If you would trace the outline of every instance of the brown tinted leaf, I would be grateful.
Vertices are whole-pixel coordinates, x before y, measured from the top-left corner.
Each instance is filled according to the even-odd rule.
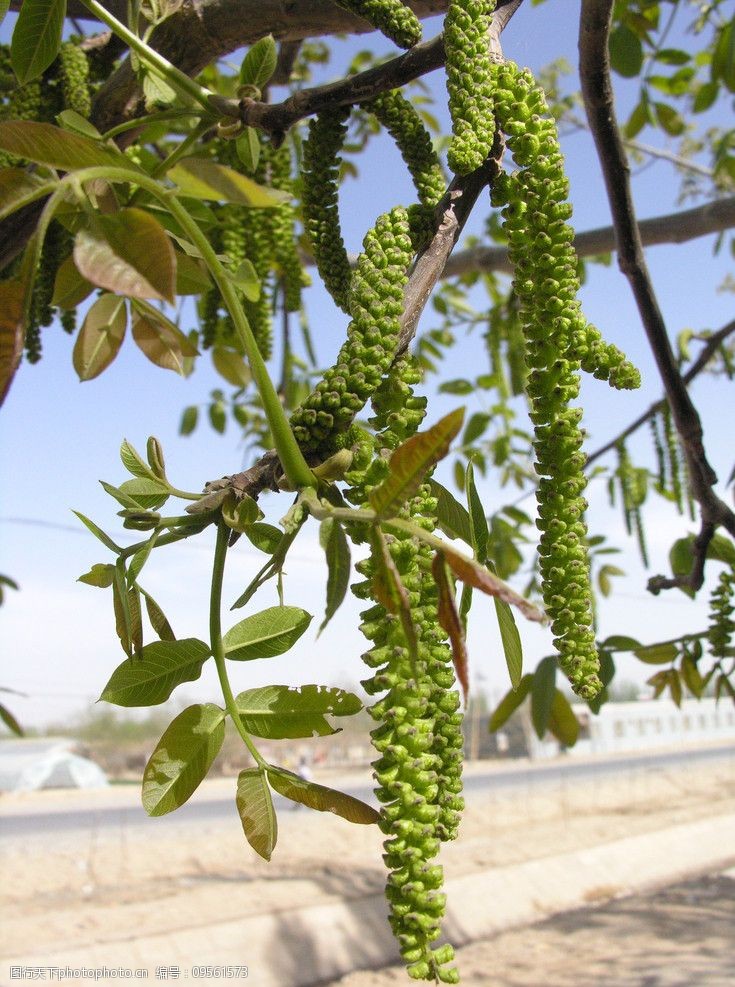
[[[496,597],[504,602],[516,607],[527,619],[541,623],[545,622],[546,618],[542,611],[532,603],[514,591],[502,580],[483,566],[454,549],[451,545],[447,544],[442,546],[448,564],[459,579],[490,596]]]
[[[268,779],[274,790],[285,797],[319,811],[330,811],[353,823],[370,824],[378,822],[380,815],[375,809],[358,799],[336,790],[303,779],[291,772],[281,768],[270,768],[268,772]]]
[[[68,256],[57,270],[52,300],[51,304],[68,311],[76,309],[88,296],[94,289],[93,285],[80,275],[72,256]]]
[[[457,679],[462,689],[465,704],[466,704],[469,690],[468,665],[468,657],[463,627],[457,609],[453,588],[448,575],[445,559],[441,553],[437,552],[433,559],[432,569],[438,592],[438,616],[440,624],[448,634],[451,646],[453,662]]]
[[[0,406],[3,403],[22,356],[24,336],[23,315],[24,291],[23,284],[17,281],[0,282]]]
[[[261,208],[276,207],[292,199],[289,194],[262,186],[227,166],[208,160],[190,157],[181,161],[168,171],[168,177],[178,185],[184,195],[199,199],[228,202]]]
[[[415,666],[418,660],[418,639],[412,617],[408,593],[402,583],[397,569],[391,557],[382,531],[377,528],[372,531],[371,541],[373,562],[375,567],[373,578],[373,590],[375,598],[391,613],[399,616],[412,662]]]
[[[405,502],[416,493],[429,470],[447,454],[451,442],[461,428],[464,416],[464,409],[460,408],[446,416],[429,429],[411,437],[394,451],[389,462],[390,473],[383,483],[369,493],[370,504],[380,517],[393,517]]]
[[[111,294],[104,294],[90,308],[75,342],[73,353],[73,365],[81,381],[91,380],[103,372],[117,356],[125,334],[127,322],[126,304],[124,299]]]
[[[197,355],[198,351],[191,341],[167,318],[154,310],[141,311],[136,308],[133,313],[132,330],[134,340],[146,357],[155,364],[165,369],[170,369],[184,376],[186,371],[185,358]]]
[[[176,259],[171,241],[158,221],[140,209],[128,208],[111,215],[98,215],[94,225],[80,229],[75,238],[73,257],[79,272],[88,280],[98,286],[128,297],[173,301],[175,293]]]

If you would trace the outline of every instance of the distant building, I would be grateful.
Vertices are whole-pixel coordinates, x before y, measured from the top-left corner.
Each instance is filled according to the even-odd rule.
[[[10,739],[0,741],[0,791],[30,791],[52,788],[97,788],[108,785],[107,777],[101,768],[92,761],[74,752],[78,745],[73,739],[61,738],[30,738],[26,739]]]
[[[574,705],[573,709],[580,723],[580,736],[570,755],[641,751],[663,747],[722,741],[735,741],[735,705],[729,700],[701,699],[684,700],[679,708],[669,699],[662,698],[657,700],[604,704],[596,717],[585,705]]]

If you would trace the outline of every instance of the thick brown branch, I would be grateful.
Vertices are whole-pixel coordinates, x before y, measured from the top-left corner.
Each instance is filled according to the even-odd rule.
[[[722,525],[735,537],[735,513],[713,492],[716,476],[707,460],[703,442],[701,421],[680,374],[648,271],[635,215],[630,183],[630,171],[615,116],[608,50],[608,40],[613,0],[582,0],[579,38],[580,76],[585,107],[604,176],[615,229],[619,266],[629,281],[663,384],[685,455],[692,495],[701,507],[703,529]]]
[[[683,376],[684,383],[688,385],[706,368],[710,361],[729,336],[735,333],[735,319],[707,339],[706,344],[697,358],[691,365]],[[650,407],[612,439],[596,450],[587,457],[587,466],[615,448],[620,442],[634,433],[657,413],[662,410],[666,402],[664,397],[648,406]]]
[[[680,243],[735,227],[735,196],[714,201],[688,210],[656,217],[641,221],[638,225],[642,246],[650,246],[671,243]],[[455,253],[447,264],[443,276],[450,277],[478,271],[489,272],[495,271],[510,274],[514,271],[505,246],[492,247],[477,247]],[[616,249],[615,229],[611,225],[576,234],[574,245],[579,256],[585,257],[608,253]]]

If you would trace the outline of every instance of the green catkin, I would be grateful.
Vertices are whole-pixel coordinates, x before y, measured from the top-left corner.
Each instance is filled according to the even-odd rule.
[[[66,42],[61,45],[58,57],[58,70],[63,98],[64,108],[75,111],[87,119],[91,114],[92,103],[89,81],[89,62],[83,50],[76,44],[72,42]]]
[[[530,72],[508,63],[492,65],[496,118],[519,170],[511,175],[501,175],[493,185],[493,204],[504,207],[502,213],[514,270],[514,291],[518,299],[525,340],[526,386],[535,435],[534,446],[539,483],[537,488],[540,568],[544,602],[551,621],[560,664],[578,695],[587,700],[600,692],[599,661],[595,644],[584,494],[586,483],[581,409],[568,406],[579,394],[581,368],[617,387],[637,387],[640,375],[617,348],[608,346],[583,317],[577,297],[579,282],[572,230],[566,221],[572,214],[555,123],[549,114],[544,94]]]
[[[708,630],[708,637],[711,653],[715,657],[721,659],[733,653],[732,647],[735,630],[735,623],[733,619],[735,588],[735,570],[731,568],[720,573],[717,586],[711,594],[709,604],[709,614],[710,622]]]
[[[308,136],[303,146],[302,185],[302,203],[305,231],[311,243],[320,277],[337,305],[349,313],[348,300],[352,271],[342,236],[339,217],[339,175],[341,160],[339,155],[347,130],[346,122],[349,117],[349,108],[340,108],[317,115],[310,123]]]
[[[57,271],[61,263],[68,257],[72,250],[73,238],[69,231],[57,221],[52,221],[47,230],[36,275],[25,337],[25,345],[26,357],[30,363],[36,363],[41,357],[41,328],[50,326],[53,320],[54,310],[51,304]]]
[[[407,49],[412,47],[421,40],[422,32],[421,23],[412,10],[399,0],[334,0],[339,6],[364,19],[400,47]]]
[[[380,217],[374,228],[366,235],[354,275],[349,297],[351,320],[347,330],[347,338],[338,355],[336,364],[326,372],[322,380],[292,416],[291,425],[295,436],[304,451],[331,452],[338,435],[346,430],[376,390],[383,376],[390,368],[397,347],[403,303],[403,294],[413,250],[408,210],[398,207]]]
[[[413,180],[421,204],[432,211],[446,192],[446,182],[431,137],[414,106],[397,89],[382,94],[364,105],[388,131],[395,141]]]
[[[448,164],[454,173],[464,175],[480,167],[490,154],[493,145],[495,128],[493,110],[492,64],[489,46],[489,31],[496,0],[450,0],[444,22],[444,41],[446,56],[446,77],[453,134],[448,151]]]
[[[400,621],[379,603],[363,612],[361,628],[373,645],[362,658],[375,674],[363,684],[369,695],[386,694],[368,710],[379,725],[370,733],[379,756],[373,763],[378,798],[383,804],[380,826],[386,836],[384,860],[390,872],[386,887],[391,925],[410,977],[458,983],[451,946],[434,947],[445,905],[442,867],[432,863],[442,841],[455,838],[463,802],[461,795],[462,742],[460,700],[452,685],[451,655],[438,620],[436,586],[431,572],[432,550],[406,535],[386,539],[388,550],[408,595],[418,638],[418,660],[411,662]],[[388,469],[386,454],[416,431],[425,413],[426,399],[414,397],[412,386],[421,378],[414,359],[405,356],[398,359],[372,399],[376,415],[370,423],[380,431],[365,458],[376,452],[367,468],[360,461],[347,478],[350,483],[349,500],[365,505],[369,490],[384,478]],[[426,484],[405,507],[401,515],[433,531],[436,502]],[[357,566],[365,581],[352,587],[358,598],[370,599],[375,566],[371,558]]]
[[[269,211],[270,221],[270,236],[273,261],[279,270],[283,294],[283,304],[286,312],[296,312],[300,310],[302,302],[301,297],[302,289],[307,282],[299,255],[297,238],[295,232],[296,213],[293,205],[289,202]],[[272,187],[284,191],[292,192],[294,185],[291,174],[292,166],[291,152],[288,144],[284,143],[280,148],[271,152],[270,159],[270,183]]]
[[[679,514],[683,514],[683,493],[681,461],[679,453],[679,445],[678,436],[674,427],[670,408],[667,401],[663,407],[663,424],[665,449],[667,457],[670,486],[670,492],[677,507]]]
[[[667,485],[667,463],[662,434],[662,429],[659,412],[655,412],[649,420],[649,426],[651,433],[656,458],[657,472],[656,490],[660,493],[664,493]]]

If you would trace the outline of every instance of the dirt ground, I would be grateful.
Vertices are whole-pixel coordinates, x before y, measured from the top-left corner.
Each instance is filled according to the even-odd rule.
[[[530,927],[516,929],[457,950],[457,962],[465,987],[640,987],[731,987],[735,982],[735,870],[680,883],[656,893],[628,897],[591,910],[569,912]],[[408,983],[402,968],[394,967],[382,971],[354,973],[331,983],[329,987],[384,987]]]
[[[279,842],[270,864],[255,856],[246,844],[233,806],[232,818],[194,824],[157,819],[102,827],[92,822],[85,829],[4,838],[0,846],[4,901],[0,957],[42,955],[57,949],[135,942],[137,936],[205,926],[210,922],[353,898],[382,889],[381,835],[375,827],[353,826],[331,815],[300,810],[279,812]],[[459,841],[445,848],[442,859],[448,877],[555,854],[735,811],[734,763],[733,759],[651,772],[634,768],[614,779],[598,779],[575,785],[561,782],[476,796],[470,800]],[[725,979],[703,979],[704,967],[694,979],[663,979],[662,971],[634,980],[635,956],[642,968],[665,948],[674,973],[679,953],[709,954],[735,953],[735,898],[726,877],[720,883],[697,885],[695,891],[672,890],[671,933],[655,925],[651,930],[638,919],[649,907],[627,898],[608,909],[561,917],[530,930],[518,930],[460,951],[464,983],[502,987],[637,985],[641,987],[712,987],[735,983],[732,964]],[[129,802],[138,796],[132,789],[103,793],[68,793],[63,799],[46,792],[15,797],[0,804],[0,817],[30,811],[59,812],[65,808]],[[355,974],[341,982],[352,987],[373,987],[408,982],[402,972]],[[233,781],[217,781],[203,785],[196,798],[217,798],[235,787]],[[622,933],[610,929],[609,922],[622,923],[626,955],[613,955],[611,943]],[[706,947],[699,942],[693,916],[710,931]]]

